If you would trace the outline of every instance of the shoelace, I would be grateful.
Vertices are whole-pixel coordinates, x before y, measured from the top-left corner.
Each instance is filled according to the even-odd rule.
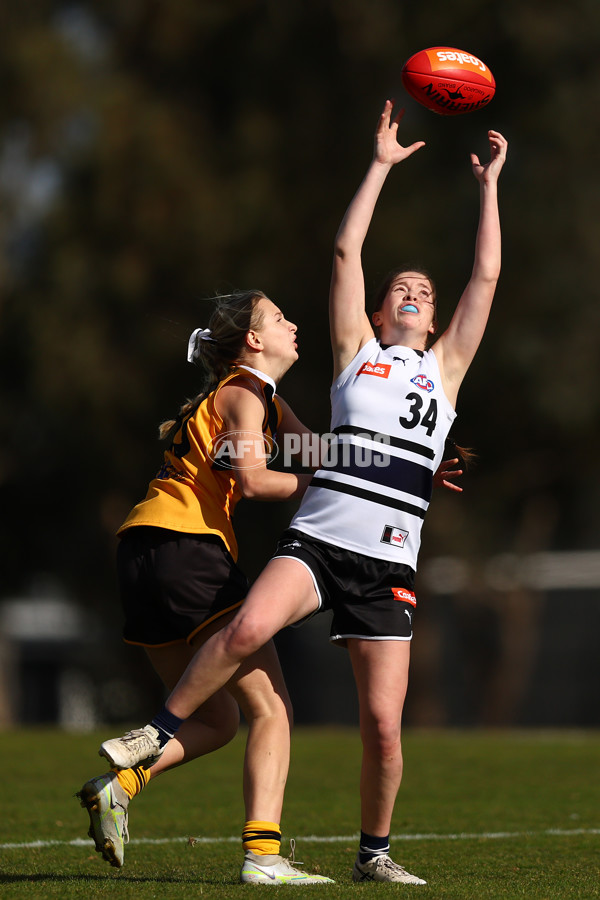
[[[136,729],[138,730],[133,730],[127,733],[120,738],[120,741],[128,744],[139,745],[144,748],[148,747],[156,751],[156,744],[144,729]]]
[[[124,844],[129,843],[129,837],[127,819],[128,818],[124,818],[122,825],[122,839]]]
[[[383,855],[376,858],[376,867],[405,875],[409,874],[404,868],[404,867],[396,863],[387,855]]]
[[[295,866],[300,866],[305,864],[299,861],[295,861],[295,850],[296,842],[294,838],[290,838],[290,848],[291,852],[290,856],[288,856],[287,860],[290,865]]]

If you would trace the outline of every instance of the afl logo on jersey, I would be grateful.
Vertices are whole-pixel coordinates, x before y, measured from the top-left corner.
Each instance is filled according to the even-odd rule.
[[[421,389],[428,392],[432,392],[434,389],[434,385],[433,381],[426,376],[421,374],[419,374],[410,379],[412,383]]]
[[[388,379],[391,368],[391,364],[366,362],[361,367],[356,374],[357,377],[362,374],[368,374]]]

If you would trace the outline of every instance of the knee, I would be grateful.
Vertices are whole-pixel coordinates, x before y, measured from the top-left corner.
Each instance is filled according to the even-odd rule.
[[[286,731],[291,732],[293,725],[293,710],[291,701],[284,683],[272,677],[273,673],[257,664],[251,671],[244,673],[240,679],[235,682],[230,683],[229,688],[236,699],[248,723],[263,721],[277,723],[277,727]]]
[[[261,647],[269,640],[270,635],[266,633],[264,627],[261,623],[242,617],[239,621],[235,619],[224,629],[222,638],[226,654],[232,659],[239,662],[244,660]]]
[[[374,755],[383,760],[401,757],[401,732],[399,722],[382,718],[373,718],[362,730],[363,745]]]
[[[287,690],[284,686],[268,694],[266,698],[266,713],[272,718],[276,718],[291,732],[293,725],[293,707]]]
[[[293,723],[293,719],[291,705],[287,706],[280,702],[280,698],[252,696],[252,698],[244,697],[240,698],[240,706],[250,727],[260,723],[271,728],[275,728],[279,734],[291,734]]]

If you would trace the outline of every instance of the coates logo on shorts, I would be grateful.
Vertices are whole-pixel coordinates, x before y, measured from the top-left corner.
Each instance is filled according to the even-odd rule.
[[[277,457],[279,450],[277,443],[271,437],[260,432],[244,431],[230,431],[218,435],[207,444],[207,454],[215,468],[228,469],[257,468],[270,463]]]
[[[417,603],[416,598],[414,592],[408,590],[404,588],[391,588],[392,593],[395,599],[402,602],[407,602],[416,607]],[[410,614],[408,618],[411,618]]]
[[[431,393],[434,389],[434,382],[426,376],[422,374],[419,374],[410,379],[413,384],[423,390]]]

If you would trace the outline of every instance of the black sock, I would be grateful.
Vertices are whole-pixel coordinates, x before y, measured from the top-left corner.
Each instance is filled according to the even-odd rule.
[[[165,706],[152,720],[150,724],[159,731],[159,742],[161,747],[164,747],[169,740],[174,736],[184,720],[179,718],[170,712]]]
[[[390,848],[389,843],[389,835],[383,837],[373,836],[361,831],[359,851],[359,861],[362,865],[375,857],[389,853]]]

